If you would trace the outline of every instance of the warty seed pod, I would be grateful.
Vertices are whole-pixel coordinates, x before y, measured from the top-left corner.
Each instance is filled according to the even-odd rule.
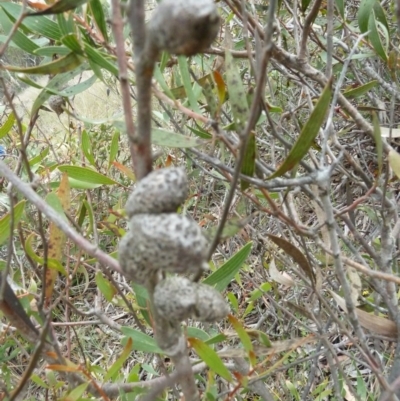
[[[176,212],[177,208],[184,202],[188,195],[188,180],[184,169],[173,167],[153,171],[136,184],[137,185],[130,195],[126,204],[126,211],[129,218],[136,214],[151,213],[151,214],[168,213]]]
[[[173,213],[169,214],[142,214],[134,215],[130,221],[130,230],[121,241],[119,247],[119,259],[122,269],[127,277],[141,284],[145,283],[151,273],[160,270],[168,272],[188,274],[197,274],[208,268],[207,259],[207,242],[196,222],[185,216]]]
[[[64,108],[66,104],[66,103],[65,99],[61,96],[57,95],[54,95],[50,96],[48,101],[50,108],[54,111],[55,111],[58,116],[64,112]]]
[[[219,321],[226,317],[229,312],[229,308],[221,294],[212,287],[204,284],[193,282],[184,277],[177,276],[173,276],[159,282],[155,288],[154,295],[154,305],[158,313],[166,319],[179,322],[191,318],[202,322],[206,322],[210,323]]]
[[[161,51],[165,50],[172,54],[183,55],[190,56],[203,51],[211,45],[218,32],[220,24],[220,19],[215,5],[213,0],[163,0],[155,10],[148,24],[148,37],[152,47]]]

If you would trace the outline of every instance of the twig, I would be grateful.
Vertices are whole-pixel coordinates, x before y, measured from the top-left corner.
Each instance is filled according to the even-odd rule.
[[[218,244],[223,231],[236,190],[236,186],[240,176],[241,167],[247,150],[247,145],[250,137],[250,133],[257,121],[259,115],[258,111],[260,106],[261,95],[265,85],[265,76],[270,54],[272,50],[272,38],[276,7],[277,3],[276,0],[270,0],[265,38],[266,43],[263,50],[264,52],[260,62],[260,67],[258,72],[257,83],[249,114],[249,118],[243,132],[239,133],[241,141],[239,154],[236,163],[235,170],[233,175],[229,192],[225,202],[224,208],[218,227],[217,231],[210,246],[208,254],[208,259],[210,259]]]
[[[103,266],[107,266],[116,272],[123,274],[122,273],[118,261],[102,251],[102,250],[88,241],[65,222],[65,220],[34,191],[30,185],[22,181],[17,175],[12,172],[4,162],[0,160],[0,176],[4,177],[22,194],[33,204],[60,229],[80,248],[99,261]]]

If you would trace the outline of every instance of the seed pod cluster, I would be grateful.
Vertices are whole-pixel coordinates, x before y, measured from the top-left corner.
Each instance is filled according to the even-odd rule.
[[[177,207],[183,203],[188,193],[188,184],[186,175],[183,169],[177,168],[168,168],[153,172],[139,182],[129,198],[126,207],[129,218],[129,226],[130,230],[121,241],[119,247],[119,259],[121,268],[128,278],[144,286],[159,271],[171,273],[195,275],[208,268],[207,259],[207,242],[196,222],[188,217],[175,213]],[[155,287],[154,296],[154,305],[157,312],[165,318],[173,322],[179,322],[188,318],[193,318],[201,321],[208,322],[219,320],[226,316],[228,312],[228,308],[220,294],[210,286],[194,282],[185,277],[173,276],[159,282]]]
[[[154,12],[148,24],[148,37],[152,47],[160,51],[167,51],[172,54],[189,56],[203,51],[211,45],[218,32],[220,24],[220,19],[215,5],[213,0],[163,0],[158,6]]]
[[[167,168],[154,171],[139,182],[129,198],[126,207],[127,213],[130,220],[129,226],[130,230],[120,242],[119,251],[119,258],[121,266],[126,276],[140,284],[145,284],[151,275],[159,270],[172,273],[191,274],[197,274],[207,267],[207,242],[196,222],[188,217],[175,213],[177,208],[183,203],[188,194],[188,183],[186,174],[182,168]]]

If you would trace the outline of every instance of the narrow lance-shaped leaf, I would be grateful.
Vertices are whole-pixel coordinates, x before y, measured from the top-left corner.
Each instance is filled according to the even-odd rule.
[[[241,173],[246,176],[253,177],[255,171],[256,163],[256,145],[255,132],[250,132],[249,137],[247,144],[242,166],[241,169]],[[241,190],[243,191],[247,189],[250,185],[247,181],[241,179]]]
[[[308,261],[301,251],[296,247],[292,244],[283,238],[275,236],[269,233],[268,236],[272,241],[286,252],[290,256],[295,260],[313,283],[316,281],[314,272]]]
[[[226,70],[226,80],[229,96],[229,101],[231,105],[234,122],[236,125],[236,131],[240,134],[244,128],[249,115],[249,108],[245,89],[241,77],[230,50],[232,43],[231,35],[229,30],[226,30],[225,34],[226,50],[225,60]]]
[[[205,279],[204,278],[203,283],[213,286],[219,291],[223,291],[229,284],[233,278],[237,273],[247,258],[251,250],[252,246],[252,242],[249,242],[218,269],[210,275]]]
[[[122,343],[124,347],[130,337],[132,341],[132,349],[145,352],[162,354],[162,350],[158,346],[155,339],[144,333],[130,327],[122,327],[121,332],[127,337],[123,339]]]
[[[12,40],[13,43],[22,50],[33,55],[38,48],[40,47],[21,31],[23,30],[18,29],[13,33]],[[7,35],[11,32],[13,28],[14,22],[10,20],[7,14],[0,8],[0,25],[2,29],[2,32],[7,34]]]
[[[110,168],[116,157],[118,152],[119,146],[119,132],[117,131],[116,130],[112,138],[110,147],[109,158],[108,169]]]
[[[356,88],[345,91],[343,94],[346,98],[355,98],[361,96],[366,93],[374,87],[378,85],[378,80],[374,80],[367,83]]]
[[[61,39],[62,34],[61,33],[57,23],[53,21],[49,18],[44,16],[37,16],[33,17],[28,17],[23,20],[22,25],[28,29],[32,32],[56,41]],[[21,5],[16,3],[10,2],[3,2],[0,7],[2,7],[12,18],[15,22],[18,19],[21,13],[22,9]]]
[[[107,278],[103,276],[103,275],[100,271],[96,273],[95,279],[97,287],[98,287],[105,298],[108,302],[111,302],[114,296],[118,292],[116,288],[114,286]]]
[[[87,131],[83,129],[82,134],[82,150],[86,158],[90,163],[92,166],[96,167],[95,159],[94,158],[93,154],[93,150],[90,137]]]
[[[100,67],[105,69],[112,73],[113,75],[118,76],[118,69],[116,65],[108,60],[103,54],[89,45],[89,44],[85,43],[84,45],[84,49],[88,58],[94,63]]]
[[[159,129],[152,129],[152,143],[156,145],[161,146],[181,148],[195,147],[199,146],[204,143],[197,139],[172,132]]]
[[[286,159],[276,172],[267,178],[270,179],[281,176],[296,166],[302,159],[305,156],[312,145],[325,119],[325,115],[330,103],[331,93],[331,85],[332,81],[330,80],[324,89],[317,103],[308,120],[304,126],[298,138]]]
[[[246,330],[241,323],[237,318],[229,314],[228,318],[234,329],[238,335],[240,339],[241,343],[246,351],[248,352],[249,357],[252,366],[256,366],[256,360],[255,355],[253,349],[253,345],[250,337]]]
[[[89,2],[89,6],[95,22],[98,28],[102,34],[105,41],[108,41],[108,38],[107,25],[104,12],[102,3],[98,0],[90,0]]]
[[[197,99],[193,91],[192,84],[190,79],[189,68],[188,62],[186,57],[182,56],[178,56],[178,62],[183,83],[186,93],[187,96],[192,110],[199,114],[201,114],[201,112],[197,102]]]
[[[388,57],[385,50],[383,45],[381,39],[378,29],[378,26],[375,13],[373,9],[370,15],[368,24],[369,34],[369,39],[377,54],[386,62],[388,61]]]
[[[10,233],[11,213],[13,213],[13,219],[14,229],[22,217],[26,201],[22,201],[20,202],[14,206],[13,210],[7,213],[1,217],[0,222],[0,245],[1,245],[6,242],[10,235]]]
[[[54,75],[72,70],[79,66],[82,62],[83,59],[72,53],[49,63],[43,64],[38,66],[25,68],[6,65],[2,67],[5,69],[14,72],[20,72],[28,74],[33,74]]]
[[[377,20],[385,26],[387,31],[389,31],[389,27],[384,9],[383,8],[378,0],[362,0],[359,6],[358,13],[358,20],[359,26],[361,33],[366,33],[369,29],[369,19],[373,11]]]
[[[122,367],[126,360],[127,360],[131,353],[132,347],[132,338],[128,338],[128,341],[127,341],[121,354],[113,364],[108,370],[108,371],[104,378],[104,381],[107,381],[114,377],[116,377],[119,371]]]
[[[188,338],[189,344],[196,352],[199,356],[214,372],[222,377],[229,382],[233,381],[231,374],[218,355],[213,349],[206,344],[200,340],[195,338]]]
[[[69,177],[85,182],[93,184],[110,185],[118,184],[117,182],[97,172],[85,167],[74,166],[66,165],[62,165],[57,168],[62,172],[66,172]]]
[[[86,3],[88,1],[86,0],[60,0],[43,10],[36,12],[30,13],[30,15],[34,15],[36,16],[41,15],[45,15],[58,14],[63,13],[67,11],[72,10]]]
[[[7,119],[4,124],[0,127],[0,139],[7,135],[13,126],[16,120],[13,112],[11,112],[7,118]]]

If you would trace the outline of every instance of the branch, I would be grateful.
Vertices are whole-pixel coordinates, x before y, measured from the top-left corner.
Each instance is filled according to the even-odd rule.
[[[97,259],[103,266],[107,266],[114,271],[122,274],[118,261],[107,254],[86,239],[78,233],[49,205],[34,191],[30,185],[22,181],[17,175],[12,172],[4,162],[0,160],[0,176],[4,177],[23,195],[41,212],[61,230],[65,233],[65,235],[75,243],[79,248],[83,250],[91,256]]]

